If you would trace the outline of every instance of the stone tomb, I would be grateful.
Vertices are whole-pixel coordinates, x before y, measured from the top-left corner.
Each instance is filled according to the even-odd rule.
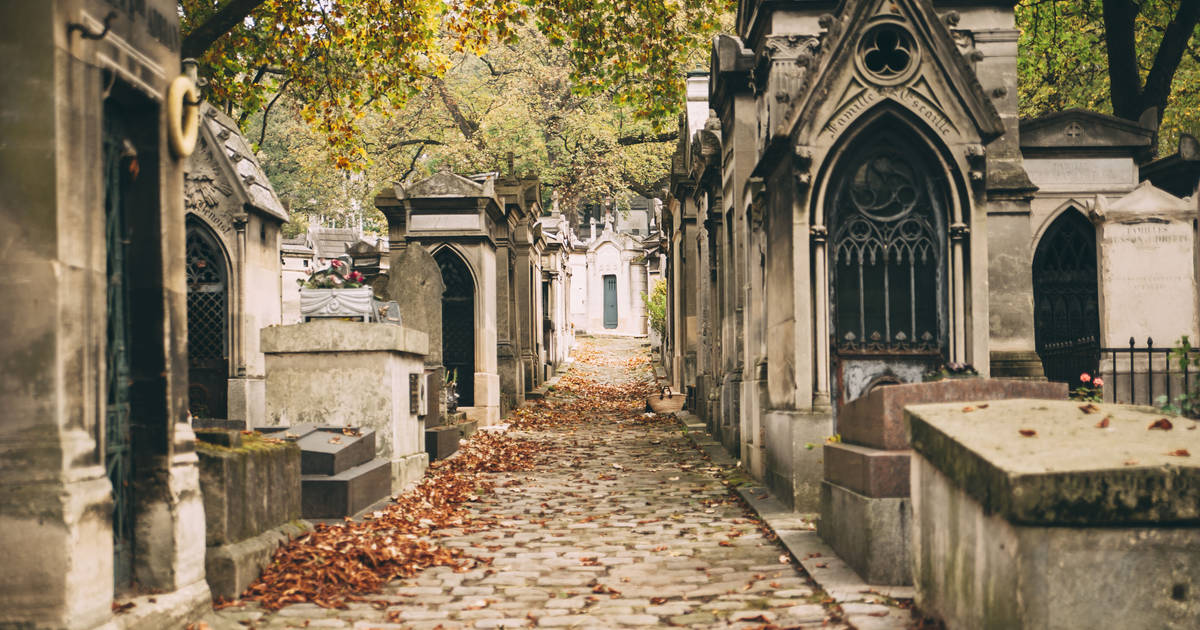
[[[420,392],[411,388],[415,380],[419,389],[427,346],[426,334],[405,327],[388,324],[325,320],[263,329],[262,336],[267,368],[267,413],[269,426],[290,426],[295,434],[298,425],[311,424],[360,428],[364,434],[373,431],[374,456],[390,463],[391,491],[397,492],[421,478],[428,464],[428,457],[423,449],[424,426],[414,402],[419,402]]]
[[[295,443],[301,451],[301,516],[310,519],[338,518],[352,515],[389,495],[391,491],[390,462],[383,458],[376,458],[376,431],[354,427],[303,424],[289,427],[267,427],[260,429],[272,437],[279,437]]]
[[[1007,400],[963,413],[963,403],[914,406],[906,409],[912,434],[913,565],[917,607],[953,628],[1004,629],[1029,628],[1200,628],[1200,462],[1200,432],[1193,421],[1174,417],[1172,430],[1148,429],[1163,416],[1135,407],[1100,404],[1098,412],[1086,413],[1076,401]]]
[[[203,495],[206,530],[205,574],[213,597],[236,598],[260,575],[262,569],[269,564],[278,545],[303,531],[305,527],[296,521],[301,517],[301,451],[294,443],[268,441],[257,435],[243,436],[240,431],[198,430],[196,447],[200,469],[200,484]]]
[[[910,533],[911,513],[909,477],[910,457],[908,429],[902,412],[907,405],[932,402],[1018,398],[1066,399],[1066,384],[1021,380],[969,378],[880,387],[844,407],[837,426],[843,442],[824,446],[824,480],[821,484],[819,534],[868,583],[884,585],[911,585],[910,556]]]

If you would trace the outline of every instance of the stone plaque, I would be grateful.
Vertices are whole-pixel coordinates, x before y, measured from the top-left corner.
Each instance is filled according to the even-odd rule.
[[[1132,159],[1124,157],[1108,157],[1104,158],[1027,158],[1024,162],[1027,173],[1032,181],[1044,191],[1072,191],[1130,189],[1137,185],[1137,173]]]
[[[1153,337],[1156,346],[1167,346],[1194,330],[1196,313],[1196,282],[1194,260],[1194,234],[1190,222],[1154,218],[1108,223],[1101,225],[1099,246],[1100,268],[1101,320],[1105,347],[1125,347],[1131,335],[1142,345],[1147,337]]]

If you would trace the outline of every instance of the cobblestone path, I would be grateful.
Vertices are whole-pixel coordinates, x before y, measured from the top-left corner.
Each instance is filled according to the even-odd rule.
[[[544,444],[545,458],[536,471],[498,475],[495,490],[471,504],[472,512],[498,520],[498,526],[478,533],[445,532],[438,544],[465,549],[470,555],[494,558],[490,566],[459,573],[447,567],[430,568],[413,579],[394,581],[370,603],[354,603],[341,611],[298,603],[270,613],[252,603],[215,612],[204,621],[212,628],[342,628],[365,629],[578,627],[603,628],[683,626],[697,628],[741,628],[850,627],[840,620],[840,610],[823,596],[722,481],[722,471],[712,466],[690,443],[677,423],[626,412],[594,412],[586,421],[516,432]],[[572,373],[612,384],[650,378],[646,363],[627,363],[627,359],[645,350],[639,340],[599,339],[585,341]],[[570,401],[569,393],[551,391],[550,400]]]

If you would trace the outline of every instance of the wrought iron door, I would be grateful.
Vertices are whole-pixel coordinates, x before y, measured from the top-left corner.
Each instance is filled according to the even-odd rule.
[[[1076,383],[1081,373],[1095,374],[1099,360],[1099,325],[1096,256],[1094,227],[1081,213],[1069,210],[1060,215],[1047,230],[1036,250],[1033,263],[1033,280],[1035,311],[1035,343],[1048,380]]]
[[[130,299],[127,269],[127,246],[129,239],[124,206],[128,186],[136,175],[136,157],[126,155],[126,135],[122,133],[117,109],[108,105],[105,109],[104,162],[107,270],[107,378],[104,461],[112,487],[113,505],[112,515],[115,588],[120,591],[131,585],[133,546],[133,463],[130,424],[131,413],[130,394],[131,373],[130,364],[130,332],[129,317]]]
[[[440,268],[445,288],[442,303],[442,345],[443,363],[448,373],[455,374],[460,406],[474,406],[474,395],[473,386],[475,367],[474,283],[467,265],[458,255],[447,249],[441,249],[434,256]]]
[[[603,324],[606,329],[615,329],[618,325],[618,307],[616,275],[603,275],[604,288],[603,301]]]
[[[189,408],[194,417],[225,418],[227,414],[228,345],[228,309],[227,304],[228,282],[227,268],[221,247],[209,229],[194,219],[189,219],[187,226],[186,250],[187,276],[189,387]]]
[[[878,384],[919,381],[924,371],[942,361],[946,338],[944,254],[945,250],[944,175],[936,177],[909,142],[899,135],[885,132],[873,135],[874,143],[851,155],[833,183],[829,256],[833,317],[833,355],[839,403],[849,402]]]

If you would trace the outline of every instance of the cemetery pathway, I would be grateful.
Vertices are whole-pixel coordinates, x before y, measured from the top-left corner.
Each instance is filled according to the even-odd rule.
[[[212,612],[195,630],[311,628],[385,629],[577,627],[582,628],[668,627],[715,628],[910,628],[909,610],[871,602],[840,605],[818,590],[763,524],[728,489],[731,472],[713,465],[692,445],[673,416],[643,416],[643,401],[652,381],[647,349],[641,339],[598,338],[581,340],[572,369],[558,381],[545,400],[514,414],[509,434],[536,440],[541,460],[533,471],[494,474],[495,488],[467,505],[471,514],[494,523],[477,533],[445,532],[433,542],[478,557],[492,557],[491,564],[459,572],[445,565],[426,569],[411,579],[399,579],[343,609],[326,609],[305,602],[269,612],[253,601]]]

